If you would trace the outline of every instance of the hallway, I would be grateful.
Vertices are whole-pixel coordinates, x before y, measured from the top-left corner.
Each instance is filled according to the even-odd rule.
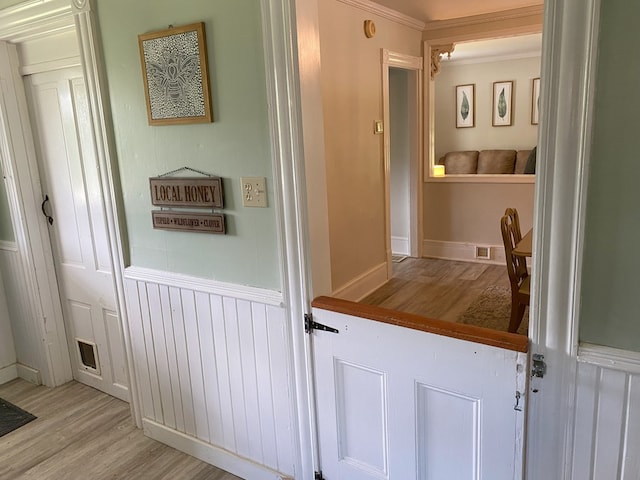
[[[38,387],[19,378],[0,386],[0,397],[37,416],[37,419],[0,438],[0,476],[3,480],[26,479],[49,480],[104,479],[195,480],[239,480],[239,478],[144,436],[142,431],[134,426],[127,403],[76,382],[71,382],[56,388]]]

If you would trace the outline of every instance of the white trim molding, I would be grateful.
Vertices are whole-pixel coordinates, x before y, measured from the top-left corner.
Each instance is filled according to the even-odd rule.
[[[282,293],[260,288],[245,286],[200,278],[187,275],[139,267],[127,267],[124,271],[124,279],[156,284],[185,289],[199,292],[245,300],[281,307],[283,303]]]
[[[397,11],[368,0],[337,0],[343,3],[392,21],[420,31],[424,30],[426,24],[422,21],[401,13]]]
[[[640,352],[636,352],[618,349],[604,346],[585,343],[581,343],[578,348],[578,362],[585,363],[612,370],[617,370],[636,375],[640,375]]]
[[[151,438],[208,463],[218,467],[241,478],[256,480],[280,480],[284,478],[281,474],[249,460],[235,455],[225,450],[206,443],[198,439],[189,436],[147,419],[143,419],[143,428],[145,435]]]
[[[365,272],[333,292],[332,297],[353,301],[359,301],[378,288],[387,281],[387,263],[385,262]]]
[[[18,377],[17,363],[14,363],[1,368],[0,369],[0,385],[8,382]]]
[[[573,449],[578,347],[578,333],[584,229],[586,209],[589,149],[592,138],[592,129],[600,0],[548,0],[545,5],[541,74],[540,117],[535,197],[537,201],[534,218],[533,256],[530,313],[531,353],[544,355],[548,368],[544,378],[533,377],[530,383],[526,478],[568,478]]]
[[[507,33],[524,33],[531,32],[531,26],[537,26],[537,31],[541,31],[543,15],[543,5],[532,6],[497,12],[452,19],[427,22],[424,27],[424,40],[440,39],[442,41],[453,36],[457,37],[453,41],[470,40],[476,40],[482,38],[490,38],[487,36],[481,36],[481,32],[492,32],[498,29],[506,29]]]
[[[429,240],[423,240],[423,256],[429,258],[434,258],[469,262],[500,265],[506,265],[506,260],[503,245],[491,245],[460,242]],[[487,248],[489,252],[489,259],[479,258],[475,255],[478,247]]]
[[[23,379],[35,385],[42,385],[42,378],[39,370],[28,366],[17,363],[16,366],[18,377]]]
[[[464,183],[487,184],[531,184],[535,183],[535,175],[531,174],[474,174],[462,174],[446,175],[446,171],[444,177],[434,177],[432,174],[431,169],[427,169],[428,175],[426,179],[427,182],[441,183]]]

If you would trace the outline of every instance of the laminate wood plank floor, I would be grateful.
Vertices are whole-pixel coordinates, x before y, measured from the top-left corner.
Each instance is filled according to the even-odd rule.
[[[510,287],[506,266],[437,259],[409,257],[398,263],[393,263],[393,278],[384,285],[363,299],[361,303],[378,306],[408,313],[412,313],[431,318],[455,322],[477,297],[489,286],[499,286]]]
[[[144,436],[142,430],[136,428],[131,420],[129,404],[74,381],[55,388],[33,385],[21,379],[17,379],[0,386],[0,397],[37,416],[37,419],[0,438],[0,480],[23,480],[135,480],[139,479],[168,480],[241,480],[233,475]]]

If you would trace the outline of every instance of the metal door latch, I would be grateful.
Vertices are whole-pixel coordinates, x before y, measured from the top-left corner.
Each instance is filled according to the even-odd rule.
[[[531,375],[535,377],[543,378],[546,372],[547,365],[544,360],[544,355],[540,354],[533,354],[532,358],[532,362]]]

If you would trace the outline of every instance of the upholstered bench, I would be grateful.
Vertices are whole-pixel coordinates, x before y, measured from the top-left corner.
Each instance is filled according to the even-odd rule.
[[[456,174],[524,174],[531,149],[523,150],[516,150],[498,149],[496,150],[468,151],[457,151],[449,152],[439,159],[438,164],[445,165],[445,175]]]

